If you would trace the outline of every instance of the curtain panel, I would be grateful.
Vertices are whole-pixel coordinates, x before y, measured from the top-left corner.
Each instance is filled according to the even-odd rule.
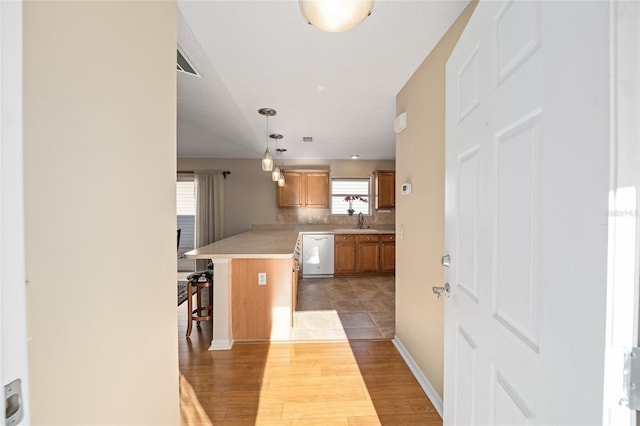
[[[222,173],[199,173],[194,173],[196,197],[196,216],[195,243],[196,247],[201,247],[223,238],[224,224],[223,204],[224,194],[224,179]],[[206,269],[206,261],[197,261],[197,270]]]

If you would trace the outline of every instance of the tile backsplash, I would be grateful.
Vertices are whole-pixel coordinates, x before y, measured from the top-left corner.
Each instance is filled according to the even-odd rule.
[[[358,215],[351,216],[347,215],[332,215],[329,209],[278,209],[277,220],[277,224],[309,224],[320,225],[324,224],[347,225],[357,225],[358,221]],[[376,211],[369,215],[364,216],[366,226],[385,225],[391,225],[395,224],[395,209]]]

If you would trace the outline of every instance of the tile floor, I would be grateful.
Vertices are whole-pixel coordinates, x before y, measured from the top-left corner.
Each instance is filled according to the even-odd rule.
[[[295,316],[293,340],[392,339],[395,333],[395,276],[373,276],[369,277],[307,278],[299,281],[298,290],[298,305]]]
[[[395,276],[372,276],[364,277],[314,278],[300,279],[298,287],[298,305],[294,317],[294,326],[291,336],[291,341],[339,341],[365,339],[392,339],[395,335]],[[185,280],[187,273],[178,272],[178,280]]]

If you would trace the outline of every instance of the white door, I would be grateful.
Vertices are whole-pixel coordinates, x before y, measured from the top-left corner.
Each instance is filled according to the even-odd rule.
[[[481,1],[447,63],[446,150],[446,251],[452,262],[445,275],[452,292],[445,305],[445,355],[444,422],[448,425],[496,424],[509,425],[579,425],[602,423],[607,262],[607,212],[609,157],[609,7],[607,2]]]
[[[611,2],[612,26],[612,101],[611,106],[612,122],[612,164],[609,218],[609,270],[607,320],[607,339],[604,412],[603,425],[616,426],[636,424],[636,412],[629,409],[623,381],[624,353],[634,346],[640,346],[638,339],[638,289],[640,273],[640,218],[638,214],[640,183],[640,77],[640,2]],[[638,400],[631,399],[631,403],[637,407]]]
[[[3,387],[10,384],[11,396],[7,399],[3,398],[3,406],[7,405],[5,413],[15,414],[7,420],[7,425],[12,425],[21,420],[21,424],[30,424],[28,404],[28,377],[25,284],[24,223],[23,217],[22,110],[22,1],[0,1],[0,215],[0,328],[1,332],[0,347],[0,375]],[[22,395],[15,395],[19,390]],[[19,386],[15,380],[21,381]]]

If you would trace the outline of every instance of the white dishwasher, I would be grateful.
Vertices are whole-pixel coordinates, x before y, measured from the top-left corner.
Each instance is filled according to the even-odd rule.
[[[334,275],[334,234],[303,234],[302,245],[302,256],[303,260],[302,265],[303,273],[303,277],[328,277]]]

